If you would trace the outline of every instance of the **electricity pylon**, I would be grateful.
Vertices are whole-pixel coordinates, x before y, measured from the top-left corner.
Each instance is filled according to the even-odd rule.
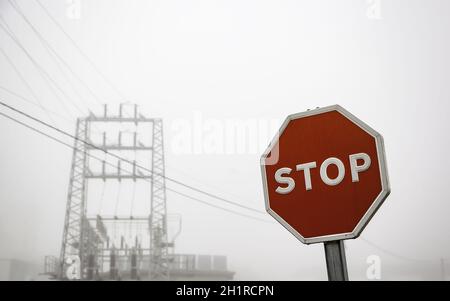
[[[137,254],[148,256],[147,261],[149,265],[149,276],[151,280],[167,280],[169,276],[169,254],[168,249],[170,245],[167,241],[166,198],[163,132],[162,120],[155,118],[147,118],[137,112],[137,108],[135,104],[133,116],[129,117],[123,115],[123,105],[120,106],[118,115],[112,115],[108,113],[108,108],[105,104],[103,116],[98,116],[91,114],[87,117],[77,119],[73,154],[60,258],[60,278],[67,278],[68,269],[74,262],[74,257],[79,265],[79,279],[91,279],[103,268],[103,258],[109,257],[111,275],[115,276],[117,256],[124,256],[131,259],[131,278],[136,277]],[[143,180],[151,182],[150,211],[146,217],[121,217],[105,218],[98,214],[95,218],[87,216],[88,191],[88,184],[91,179],[118,180],[118,186],[123,180],[130,179],[134,181]],[[132,145],[122,143],[122,132],[119,132],[118,143],[110,143],[106,141],[107,134],[103,132],[103,143],[94,143],[91,139],[91,129],[94,123],[122,124],[127,123],[138,125],[144,123],[152,125],[151,136],[152,145],[147,146],[138,141],[136,129]],[[103,222],[109,219],[113,221],[126,220],[131,223],[144,219],[148,221],[149,231],[144,233],[149,236],[149,244],[148,249],[142,246],[136,234],[134,247],[129,248],[121,236],[120,246],[110,245],[110,241],[116,241]],[[143,168],[140,164],[125,159],[117,161],[117,172],[107,172],[105,166],[108,162],[102,161],[102,171],[95,173],[90,170],[90,154],[95,151],[102,151],[109,155],[111,151],[115,153],[122,151],[151,151],[151,166]],[[123,168],[124,164],[130,168]]]

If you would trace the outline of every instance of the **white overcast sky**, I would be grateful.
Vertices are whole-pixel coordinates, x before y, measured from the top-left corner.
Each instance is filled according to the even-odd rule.
[[[80,1],[79,13],[70,1],[40,0],[95,64],[123,94],[128,102],[137,103],[147,116],[164,118],[165,127],[167,175],[254,208],[264,210],[258,152],[242,154],[180,153],[174,148],[181,120],[194,128],[197,121],[221,125],[256,120],[264,124],[281,122],[288,114],[338,103],[384,135],[392,193],[358,240],[347,242],[347,250],[350,278],[366,279],[367,255],[378,255],[383,262],[383,279],[440,279],[439,260],[450,256],[449,177],[450,58],[450,2],[446,0],[381,0],[379,15],[368,9],[371,1],[359,0],[332,1],[262,0],[161,0],[157,1],[115,0]],[[59,255],[72,151],[0,116],[0,257],[42,262],[45,254]],[[227,254],[230,268],[237,272],[237,279],[326,279],[323,245],[304,246],[279,224],[257,222],[198,204],[168,192],[168,211],[183,215],[183,230],[177,242],[177,253]],[[47,41],[105,103],[116,104],[123,100],[83,57],[34,1],[15,0],[24,13]],[[100,107],[86,89],[74,80],[79,96],[71,89],[37,37],[7,0],[0,0],[0,14],[36,61],[62,86],[65,92],[85,114],[87,107],[98,112]],[[16,65],[47,109],[55,113],[54,118],[60,128],[74,132],[75,117],[81,113],[62,96],[56,99],[22,50],[0,28],[0,47]],[[33,96],[17,75],[5,57],[0,52],[0,85],[33,100]],[[48,116],[35,105],[25,102],[0,89],[1,100],[48,121]],[[276,133],[273,126],[269,136]]]

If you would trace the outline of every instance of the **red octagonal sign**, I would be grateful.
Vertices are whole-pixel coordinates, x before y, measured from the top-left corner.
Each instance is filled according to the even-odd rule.
[[[336,105],[288,116],[279,132],[261,158],[262,177],[267,211],[302,242],[307,244],[334,240],[357,238],[390,192],[383,141],[382,136],[363,122],[341,107]]]

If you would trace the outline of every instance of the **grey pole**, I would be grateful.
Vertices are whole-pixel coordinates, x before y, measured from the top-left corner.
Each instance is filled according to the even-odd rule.
[[[335,241],[324,242],[324,245],[326,261],[328,277],[329,281],[348,281],[348,276],[346,260],[344,245],[344,240],[337,240]]]

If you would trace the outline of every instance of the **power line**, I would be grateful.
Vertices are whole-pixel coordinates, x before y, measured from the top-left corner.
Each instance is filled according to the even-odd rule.
[[[42,109],[46,114],[52,123],[55,123],[54,119],[51,117],[45,109],[36,93],[31,86],[26,80],[15,64],[12,60],[8,55],[4,49],[0,47],[0,51],[18,76],[21,81],[25,86],[32,96],[35,99],[36,103],[32,102],[30,102],[36,105]],[[12,94],[16,94],[15,93],[5,88],[0,87],[5,90],[6,90]]]
[[[226,208],[209,203],[205,201],[188,195],[178,191],[167,186],[166,189],[177,194],[205,205],[218,209],[237,215],[248,218],[260,221],[262,222],[271,223],[270,221],[262,219],[248,215]],[[44,132],[35,128],[1,112],[0,111],[0,115],[1,115],[25,127],[46,137],[56,142],[73,149],[80,151],[79,149],[67,143]],[[108,162],[91,154],[87,153],[87,156],[94,159],[113,167],[117,167],[109,162]],[[132,172],[121,167],[120,170],[130,174],[132,174]],[[152,182],[148,179],[144,179],[146,182]]]
[[[39,108],[48,114],[53,115],[59,118],[69,124],[73,125],[73,120],[66,117],[54,111],[50,110],[46,107],[44,106],[40,106],[34,102],[27,98],[5,87],[0,85],[0,89],[5,91],[21,100]],[[92,129],[92,132],[99,134],[103,134],[103,132],[102,132],[97,129]],[[106,139],[107,143],[112,141],[110,139]],[[50,115],[49,118],[51,118]]]
[[[182,196],[201,203],[215,208],[219,208],[225,211],[239,215],[243,217],[249,218],[263,222],[273,224],[273,222],[272,221],[266,220],[256,217],[251,216],[225,208],[216,206],[216,205],[211,204],[197,198],[192,197],[188,195],[174,190],[170,188],[166,187],[166,189],[175,193]]]
[[[39,39],[41,43],[46,49],[50,56],[56,58],[55,60],[54,60],[58,67],[59,67],[59,63],[56,59],[62,62],[63,64],[70,72],[86,89],[97,102],[101,106],[102,104],[99,98],[93,91],[76,73],[62,56],[60,56],[57,52],[51,45],[42,35],[39,31],[32,23],[29,18],[27,18],[23,11],[20,7],[15,0],[7,0],[10,4],[18,14],[22,17]],[[61,73],[65,76],[66,80],[72,87],[75,92],[81,99],[82,97],[78,93],[75,88],[62,70],[63,69],[59,68],[60,69]]]
[[[245,214],[226,208],[212,204],[198,198],[189,195],[169,187],[166,187],[167,190],[189,199],[196,201],[205,205],[244,217],[249,218],[263,222],[271,223],[273,222],[256,217]],[[67,143],[44,132],[14,118],[4,113],[0,112],[0,116],[1,115],[15,122],[52,140],[59,143],[78,151],[81,151],[77,148]],[[108,166],[117,167],[115,165],[96,156],[89,153],[85,153],[90,157],[101,162],[105,162]],[[0,104],[17,112],[20,113],[20,110],[15,109],[4,103],[0,101]],[[132,172],[121,167],[119,169],[127,173],[132,174]],[[70,138],[76,139],[88,145],[88,143],[81,140],[77,138],[72,137]],[[24,116],[36,120],[33,116],[28,117],[26,112]],[[142,169],[150,171],[144,167],[135,165]],[[147,179],[143,179],[149,182],[152,182]],[[58,130],[60,132],[64,131]]]
[[[111,156],[130,164],[134,164],[132,161],[110,152],[102,148],[87,141],[82,140],[67,132],[49,124],[20,110],[13,107],[1,101],[0,100],[0,105],[1,105],[39,123],[56,131],[70,138],[78,140],[87,145],[95,149],[103,152]],[[218,200],[220,200],[226,203],[248,210],[262,214],[266,215],[266,212],[255,209],[226,199],[216,195],[197,188],[193,186],[184,183],[180,181],[164,175],[160,175],[167,180],[177,184],[184,187]],[[140,165],[135,165],[138,167],[153,174],[153,171],[145,167]]]
[[[67,33],[63,27],[52,15],[48,10],[40,1],[41,0],[35,0],[38,4],[46,14],[52,21],[61,31],[72,44],[84,58],[89,64],[102,78],[118,95],[122,100],[126,99],[123,94],[111,80],[107,77],[105,75],[96,65],[89,57],[78,45],[74,39]]]
[[[56,66],[66,81],[71,87],[74,92],[79,99],[84,99],[80,94],[77,89],[69,78],[66,74],[66,73],[60,65],[60,63],[58,59],[64,63],[65,63],[62,59],[55,51],[51,46],[40,34],[22,12],[15,1],[15,5],[14,5],[10,2],[11,5],[16,11],[25,21],[31,28],[33,31],[37,36],[40,42],[44,47],[44,48],[49,55],[50,58],[54,61]],[[65,67],[68,68],[68,66]]]
[[[3,90],[19,99],[32,105],[37,107],[43,111],[49,114],[56,116],[61,119],[68,123],[69,123],[73,124],[73,120],[70,119],[54,111],[50,110],[44,106],[42,104],[42,106],[19,94],[5,87],[0,85],[0,89]],[[51,118],[50,115],[49,118]]]
[[[0,89],[4,90],[9,93],[24,101],[25,101],[33,105],[38,106],[35,103],[21,95],[20,95],[13,91],[3,86],[0,86]],[[72,123],[72,120],[68,120],[70,119],[64,117],[64,116],[57,113],[49,110],[43,106],[39,106],[41,109],[49,113],[57,116],[62,119],[68,123]],[[188,175],[184,172],[181,172],[186,175]],[[106,158],[106,152],[105,154],[105,160]],[[94,132],[101,133],[97,131],[96,131]]]
[[[8,25],[5,19],[0,15],[0,18],[6,27],[6,29],[1,23],[0,25],[3,29],[10,37],[22,50],[27,56],[38,70],[46,82],[50,89],[53,95],[58,98],[55,92],[53,87],[49,84],[48,80],[50,80],[60,93],[83,115],[83,110],[78,107],[68,94],[67,95],[64,91],[50,75],[45,71],[43,67],[39,65],[36,61],[26,49],[25,47],[19,40],[12,30]],[[71,72],[82,82],[89,91],[99,103],[101,106],[101,103],[99,99],[87,85],[84,81],[81,80],[71,68],[67,62],[58,54],[44,37],[40,33],[24,14],[20,8],[15,1],[7,0],[13,8],[25,21],[32,29],[34,33],[38,36],[39,40],[51,57],[55,56],[60,59]],[[74,88],[76,94],[79,95],[78,93],[64,73],[60,68],[59,64],[57,60],[53,59],[68,83]],[[68,109],[62,101],[64,108],[69,115],[71,115]],[[87,111],[90,112],[89,106],[87,106]]]
[[[20,41],[13,31],[9,28],[7,23],[0,14],[0,18],[5,25],[0,23],[0,26],[7,34],[25,54],[35,67],[50,89],[53,95],[57,98],[59,98],[55,92],[54,87],[75,107],[81,114],[85,113],[77,106],[76,106],[74,102],[70,100],[70,98],[49,74],[45,70],[33,57],[24,46]],[[62,103],[64,108],[69,115],[73,115],[71,113],[63,102]],[[54,86],[50,85],[53,84]]]
[[[80,96],[78,92],[66,75],[64,71],[60,68],[59,63],[57,59],[59,59],[64,65],[73,75],[88,91],[94,98],[101,107],[102,104],[99,98],[90,88],[87,83],[82,80],[70,66],[57,52],[51,45],[42,35],[32,23],[26,16],[23,12],[20,7],[15,0],[7,0],[13,8],[25,21],[28,24],[39,39],[41,43],[54,61],[66,80],[75,92],[79,98],[84,99],[84,98]],[[82,110],[77,106],[75,106],[75,102],[57,85],[56,81],[52,79],[53,84],[57,87],[62,94],[76,107],[79,112],[83,114]],[[15,42],[21,44],[18,40],[17,36],[15,36]],[[9,28],[10,36],[15,34]],[[91,110],[87,104],[87,109],[90,113]],[[3,18],[3,22],[7,25],[5,20]],[[42,67],[39,69],[43,69]],[[27,56],[30,57],[30,55]]]
[[[9,89],[2,86],[0,86],[0,89],[2,89],[15,96],[25,101],[34,105],[36,105],[36,104],[32,102],[28,99],[14,92]],[[44,107],[42,108],[52,114],[56,115],[63,119],[67,122],[72,122],[72,121],[68,119],[63,117],[63,116],[56,113],[48,110]],[[106,157],[107,153],[105,153],[105,158],[102,160],[106,160]],[[99,160],[101,160],[100,158]]]

